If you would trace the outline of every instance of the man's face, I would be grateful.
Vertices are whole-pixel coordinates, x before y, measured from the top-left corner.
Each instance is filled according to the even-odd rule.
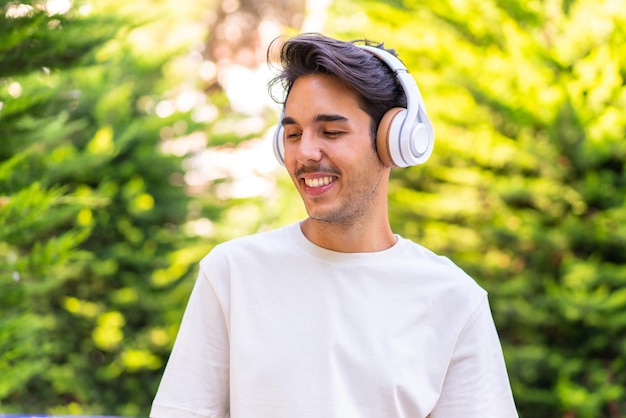
[[[371,119],[367,113],[359,107],[357,94],[336,78],[327,75],[316,74],[299,77],[293,85],[286,102],[283,123],[285,134],[285,165],[304,202],[307,212],[312,219],[331,223],[348,224],[364,221],[369,217],[380,214],[380,209],[386,211],[387,190],[383,175],[387,171],[380,161],[373,147],[370,132]]]

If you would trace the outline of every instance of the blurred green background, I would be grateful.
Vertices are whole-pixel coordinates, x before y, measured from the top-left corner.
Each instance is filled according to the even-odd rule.
[[[393,230],[453,259],[488,290],[520,415],[525,418],[626,417],[626,35],[626,0],[387,0],[286,1],[274,0],[99,0],[0,1],[0,412],[146,416],[174,339],[200,260],[217,242],[296,221],[305,215],[286,174],[274,161],[269,140],[280,108],[268,98],[265,82],[272,74],[266,63],[266,47],[275,36],[315,30],[347,40],[368,37],[397,50],[419,84],[436,131],[436,150],[428,165],[393,171],[390,198]]]

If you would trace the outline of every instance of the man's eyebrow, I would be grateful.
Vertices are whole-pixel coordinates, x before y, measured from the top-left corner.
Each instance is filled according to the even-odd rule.
[[[338,114],[317,114],[314,119],[315,122],[347,122],[348,118],[342,115]],[[280,124],[283,126],[296,124],[296,120],[291,117],[285,116]]]
[[[348,118],[342,115],[336,114],[317,114],[315,118],[316,123],[317,122],[333,122],[337,121],[342,122],[347,122]]]
[[[281,124],[282,126],[289,125],[297,124],[296,123],[295,119],[290,117],[286,116],[282,119]]]

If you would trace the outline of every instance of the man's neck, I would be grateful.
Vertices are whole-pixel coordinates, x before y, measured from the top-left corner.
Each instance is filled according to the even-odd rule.
[[[396,243],[397,239],[392,231],[387,218],[374,222],[362,222],[347,224],[325,222],[309,218],[300,223],[301,229],[306,238],[313,243],[323,248],[339,252],[350,253],[376,252],[388,249]]]

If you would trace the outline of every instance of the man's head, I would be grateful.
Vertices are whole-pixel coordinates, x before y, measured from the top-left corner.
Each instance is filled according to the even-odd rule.
[[[420,111],[423,106],[420,93],[415,82],[393,52],[377,47],[340,41],[316,34],[304,34],[287,40],[280,49],[280,60],[283,70],[270,83],[270,95],[275,84],[281,85],[286,93],[282,115],[274,140],[274,150],[279,161],[285,166],[303,199],[310,217],[324,222],[349,224],[371,218],[386,219],[386,203],[387,181],[390,167],[415,165],[426,161],[432,149],[432,128],[425,114]]]

